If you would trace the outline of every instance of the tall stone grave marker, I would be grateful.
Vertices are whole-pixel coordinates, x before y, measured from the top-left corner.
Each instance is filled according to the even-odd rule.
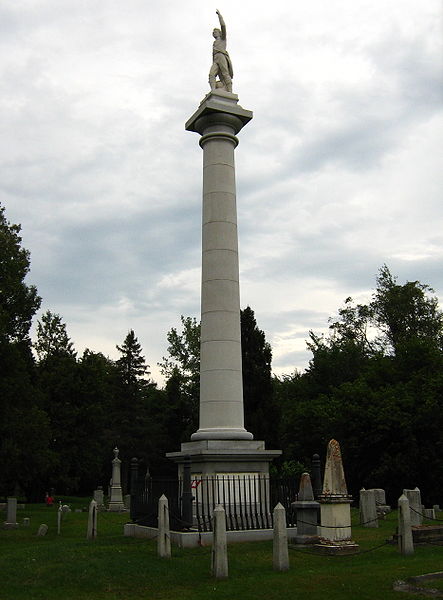
[[[398,499],[398,545],[400,553],[405,555],[414,554],[414,549],[411,525],[411,519],[410,504],[407,496],[404,494]]]
[[[167,497],[163,494],[159,499],[158,504],[158,526],[157,549],[158,556],[165,558],[171,558],[171,552],[170,528],[169,523],[169,505]]]
[[[358,552],[359,547],[352,539],[350,505],[353,498],[348,494],[343,467],[340,447],[338,442],[333,439],[328,444],[322,494],[318,498],[321,508],[321,527],[320,531],[321,541],[316,547],[322,552],[330,554],[344,553],[349,554]]]
[[[121,461],[118,457],[119,451],[116,446],[113,451],[114,453],[114,458],[112,461],[112,477],[110,489],[110,498],[108,508],[109,511],[115,512],[119,512],[125,510],[125,506],[123,501],[121,483]]]
[[[212,574],[218,579],[224,579],[228,577],[228,561],[227,546],[226,519],[225,510],[219,505],[213,510],[213,535],[212,560]]]
[[[281,503],[278,503],[274,509],[273,514],[274,525],[273,532],[273,568],[277,571],[287,571],[289,568],[289,563],[288,540],[287,536],[286,513],[285,509]]]

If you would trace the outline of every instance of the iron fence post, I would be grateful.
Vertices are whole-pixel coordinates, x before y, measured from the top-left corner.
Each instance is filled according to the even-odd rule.
[[[130,470],[130,493],[131,497],[130,508],[130,517],[132,521],[136,521],[137,517],[137,505],[138,483],[138,461],[135,457],[131,459]]]
[[[181,518],[183,522],[183,527],[187,528],[191,527],[193,522],[192,511],[192,504],[193,498],[191,486],[191,460],[189,455],[184,456],[183,469],[183,478],[182,501],[182,513]]]

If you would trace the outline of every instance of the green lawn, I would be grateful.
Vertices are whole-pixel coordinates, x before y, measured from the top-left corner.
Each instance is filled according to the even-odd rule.
[[[195,600],[211,598],[231,600],[241,599],[292,600],[302,599],[317,600],[351,600],[407,598],[405,594],[391,591],[393,581],[411,576],[443,570],[443,546],[417,546],[414,555],[407,557],[399,555],[396,546],[388,545],[365,553],[383,542],[396,530],[396,513],[391,513],[378,530],[353,526],[353,537],[361,546],[362,554],[346,557],[328,557],[313,555],[304,549],[290,550],[290,572],[277,573],[272,570],[272,542],[233,544],[229,546],[229,579],[224,581],[213,580],[210,571],[210,547],[183,550],[173,547],[171,560],[157,558],[155,542],[123,537],[123,525],[129,516],[122,514],[99,513],[99,537],[94,541],[86,541],[87,513],[69,513],[63,522],[61,535],[57,535],[56,509],[32,504],[24,510],[18,510],[18,521],[29,515],[32,526],[13,531],[0,530],[0,600],[47,600],[52,597],[61,600]],[[48,535],[38,539],[35,534],[41,522],[49,525]],[[87,500],[69,499],[72,507],[86,506]]]

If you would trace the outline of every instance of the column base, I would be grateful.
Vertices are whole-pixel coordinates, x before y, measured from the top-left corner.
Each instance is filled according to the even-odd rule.
[[[200,429],[190,436],[192,441],[207,440],[253,440],[253,434],[247,431],[243,428],[208,428],[206,429]]]

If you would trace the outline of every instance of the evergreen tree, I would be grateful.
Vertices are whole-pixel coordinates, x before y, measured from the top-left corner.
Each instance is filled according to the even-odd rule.
[[[144,375],[149,375],[148,369],[149,365],[146,364],[145,359],[141,353],[142,350],[133,330],[131,329],[128,333],[122,345],[123,346],[116,346],[122,356],[115,362],[120,373],[123,383],[129,387],[137,387]]]
[[[46,412],[50,420],[51,434],[51,441],[50,446],[53,457],[53,462],[49,479],[46,482],[46,487],[53,487],[60,493],[74,493],[78,491],[82,475],[82,450],[78,442],[78,431],[85,425],[81,422],[79,410],[79,369],[72,343],[67,333],[66,326],[60,315],[47,311],[39,322],[37,328],[37,337],[34,347],[38,354],[39,360],[37,366],[38,386],[42,395],[42,407]]]

